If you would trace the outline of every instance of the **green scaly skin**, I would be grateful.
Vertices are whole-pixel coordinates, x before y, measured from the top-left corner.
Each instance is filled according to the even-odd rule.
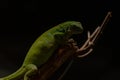
[[[74,34],[79,34],[83,32],[83,28],[80,22],[74,21],[68,21],[64,22],[50,29],[42,34],[42,35],[38,37],[29,50],[22,65],[20,69],[19,69],[15,72],[12,74],[2,78],[0,78],[0,80],[17,80],[21,78],[22,77],[24,77],[24,80],[29,80],[29,77],[28,76],[32,75],[38,71],[38,67],[39,67],[46,62],[47,62],[47,60],[51,57],[54,52],[58,47],[58,46],[66,44],[67,40]]]

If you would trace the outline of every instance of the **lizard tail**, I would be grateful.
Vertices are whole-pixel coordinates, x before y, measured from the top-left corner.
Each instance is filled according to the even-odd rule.
[[[0,78],[0,80],[17,80],[21,78],[22,78],[22,76],[26,73],[27,69],[23,67],[22,67],[15,72],[9,75],[2,78]]]

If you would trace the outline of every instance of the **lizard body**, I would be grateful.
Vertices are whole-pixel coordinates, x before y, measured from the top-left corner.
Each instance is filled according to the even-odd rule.
[[[38,68],[39,67],[46,62],[47,62],[47,60],[51,57],[54,52],[59,46],[59,45],[66,44],[67,40],[74,34],[78,34],[83,32],[83,28],[80,22],[76,21],[67,21],[62,23],[58,25],[57,25],[50,29],[45,32],[37,38],[30,48],[27,54],[21,67],[17,71],[12,74],[2,78],[0,78],[0,80],[17,80],[24,76],[24,80],[29,80],[29,76],[30,76],[37,72]]]

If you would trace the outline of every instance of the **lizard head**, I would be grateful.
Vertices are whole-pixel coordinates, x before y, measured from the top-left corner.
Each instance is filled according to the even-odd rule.
[[[64,25],[65,32],[69,34],[79,34],[83,32],[83,28],[81,23],[77,21],[68,21],[63,23]]]

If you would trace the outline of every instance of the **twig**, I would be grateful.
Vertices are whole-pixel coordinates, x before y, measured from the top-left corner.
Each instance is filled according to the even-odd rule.
[[[92,46],[96,44],[95,43],[100,36],[100,35],[108,22],[112,16],[111,13],[112,12],[108,12],[106,16],[101,25],[102,26],[98,26],[92,34],[90,36],[90,32],[88,32],[88,38],[81,48],[76,51],[77,54],[79,54],[83,51],[86,50]],[[84,57],[88,55],[90,52],[91,54],[92,49],[93,48],[89,49],[90,50],[86,53],[82,55],[78,55],[78,57]]]

